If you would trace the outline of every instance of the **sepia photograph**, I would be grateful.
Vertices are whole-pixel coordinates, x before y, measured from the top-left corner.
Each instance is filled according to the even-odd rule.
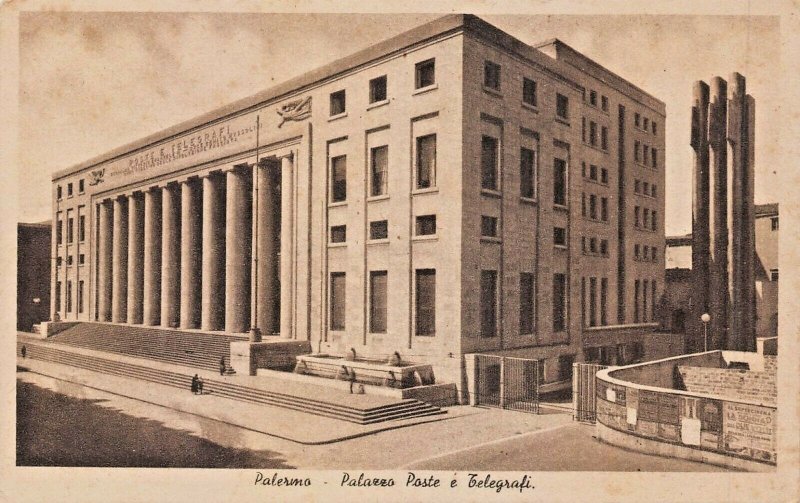
[[[3,93],[16,99],[5,177],[16,198],[2,218],[14,240],[3,246],[16,301],[16,338],[8,340],[7,398],[9,501],[41,501],[40,477],[65,477],[51,501],[429,500],[604,501],[752,501],[798,501],[797,326],[788,318],[797,294],[779,273],[790,280],[798,257],[779,251],[781,214],[798,206],[781,198],[798,171],[784,145],[786,87],[787,17],[798,13],[789,3],[767,2],[760,8],[654,10],[626,1],[607,12],[516,4],[506,12],[479,2],[427,13],[423,8],[341,8],[322,2],[304,12],[282,3],[134,6],[10,2],[3,6],[5,83]],[[797,244],[793,228],[780,247]]]

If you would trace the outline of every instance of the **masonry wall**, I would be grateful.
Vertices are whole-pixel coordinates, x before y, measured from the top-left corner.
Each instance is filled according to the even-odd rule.
[[[771,371],[758,372],[747,370],[710,368],[683,366],[679,366],[678,370],[681,376],[683,385],[687,391],[719,396],[723,396],[733,399],[741,399],[759,401],[774,404],[777,393],[776,375],[774,367]]]

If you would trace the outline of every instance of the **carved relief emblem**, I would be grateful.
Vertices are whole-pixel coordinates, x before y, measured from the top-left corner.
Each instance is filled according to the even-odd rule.
[[[281,118],[281,122],[278,126],[279,128],[287,121],[301,121],[311,116],[311,96],[308,97],[297,99],[282,105],[277,112]]]
[[[90,173],[89,186],[93,186],[103,182],[104,180],[103,178],[105,174],[105,168],[99,170],[95,170]]]

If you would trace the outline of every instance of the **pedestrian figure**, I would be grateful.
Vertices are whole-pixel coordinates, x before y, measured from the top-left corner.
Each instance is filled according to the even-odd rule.
[[[198,390],[198,394],[202,395],[203,393],[204,381],[201,379],[203,378],[198,378],[197,385]]]
[[[225,356],[222,356],[220,362],[220,375],[224,375],[225,373],[226,367],[225,360]]]
[[[191,381],[191,391],[193,394],[197,394],[199,382],[199,379],[197,374],[195,374]]]
[[[25,345],[22,345],[21,350],[21,355],[23,358],[27,358],[26,357],[27,350]]]

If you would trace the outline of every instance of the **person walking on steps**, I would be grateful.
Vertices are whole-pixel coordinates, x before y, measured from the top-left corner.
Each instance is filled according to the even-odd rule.
[[[191,381],[191,391],[193,394],[197,394],[199,385],[199,378],[197,374],[195,374]]]
[[[220,370],[220,375],[224,375],[226,370],[225,357],[226,356],[222,356],[220,360],[219,366]]]
[[[26,358],[27,350],[26,346],[24,345],[23,344],[20,351],[22,358]]]

